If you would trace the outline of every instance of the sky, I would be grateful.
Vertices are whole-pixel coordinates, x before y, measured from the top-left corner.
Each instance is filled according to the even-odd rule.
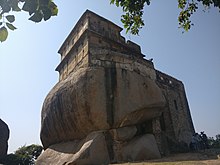
[[[120,18],[122,11],[114,5],[110,5],[109,0],[85,0],[77,1],[67,0],[62,2],[55,0],[59,10],[58,16],[54,17],[47,21],[36,24],[28,20],[28,13],[16,13],[16,21],[14,25],[19,29],[10,32],[7,41],[0,44],[0,118],[6,122],[10,128],[9,153],[13,152],[20,147],[24,145],[35,144],[41,144],[40,139],[41,110],[44,99],[53,86],[58,82],[58,73],[54,70],[60,61],[60,56],[57,52],[60,47],[82,14],[88,9],[110,20],[123,28]],[[139,36],[134,36],[130,34],[126,34],[124,29],[121,35],[137,43],[141,46],[143,55],[144,53],[147,59],[153,58],[155,68],[180,80],[184,83],[194,125],[197,132],[204,131],[209,136],[213,137],[217,134],[220,134],[220,35],[220,14],[217,9],[212,8],[203,13],[203,6],[191,17],[194,25],[190,31],[182,34],[182,30],[178,28],[178,23],[177,19],[179,11],[177,7],[177,1],[169,0],[165,1],[153,1],[149,7],[145,7],[144,12],[145,27],[140,32]]]

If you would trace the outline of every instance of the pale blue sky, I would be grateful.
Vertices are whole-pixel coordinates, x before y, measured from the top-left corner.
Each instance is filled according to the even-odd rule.
[[[36,143],[40,144],[39,134],[40,130],[40,118],[41,108],[45,97],[58,80],[58,73],[54,71],[60,60],[60,56],[57,52],[63,42],[72,29],[75,24],[85,10],[89,9],[119,25],[122,26],[120,21],[121,9],[109,4],[109,0],[87,0],[75,1],[69,0],[64,2],[54,1],[58,4],[59,10],[59,14],[48,21],[36,24],[27,20],[28,15],[19,13],[17,14],[15,26],[19,28],[15,31],[10,33],[6,42],[0,44],[0,117],[8,124],[10,129],[9,152],[12,152],[22,145]],[[220,14],[217,9],[211,9],[205,13],[200,10],[193,15],[192,19],[195,25],[188,33],[182,34],[177,21],[178,12],[177,3],[171,0],[165,1],[152,1],[150,7],[145,8],[145,13],[144,18],[146,26],[142,29],[139,36],[126,35],[124,31],[122,33],[123,36],[141,45],[143,54],[148,58],[152,58],[156,68],[184,82],[195,129],[199,132],[204,130],[208,136],[214,136],[220,133],[220,38]]]

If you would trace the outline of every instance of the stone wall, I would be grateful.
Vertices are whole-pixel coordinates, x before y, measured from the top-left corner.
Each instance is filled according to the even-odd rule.
[[[86,14],[86,12],[80,19],[74,27],[73,29],[64,42],[60,48],[58,52],[59,53],[61,54],[61,59],[62,61],[71,50],[75,45],[81,37],[86,29],[88,29],[88,18]]]
[[[156,71],[157,77],[157,83],[162,90],[165,97],[167,101],[167,107],[164,111],[161,117],[162,127],[162,128],[166,135],[168,139],[176,143],[184,143],[188,145],[189,145],[190,142],[193,134],[195,132],[194,129],[187,100],[183,83],[180,81],[170,76],[159,71]]]
[[[61,47],[58,52],[61,54],[61,63],[57,66],[56,71],[58,71],[60,75],[59,81],[65,79],[71,72],[80,67],[89,63],[88,58],[90,52],[88,50],[93,47],[100,49],[106,49],[125,54],[132,56],[136,56],[140,58],[144,56],[141,52],[141,49],[139,45],[131,41],[126,42],[124,38],[120,34],[121,28],[113,23],[98,15],[90,11],[86,11],[83,15],[79,20]]]
[[[57,65],[56,71],[59,71],[59,79],[60,81],[66,79],[69,74],[74,71],[80,68],[80,67],[84,67],[89,64],[88,57],[89,49],[88,38],[88,34],[89,33],[85,32],[81,36],[75,43],[74,47],[72,47],[72,48],[58,66]]]
[[[95,67],[99,66],[104,67],[111,67],[111,63],[114,62],[116,68],[119,68],[130,71],[130,72],[134,72],[141,75],[149,78],[153,80],[154,82],[156,79],[156,75],[153,64],[150,62],[146,60],[142,59],[140,59],[134,56],[130,56],[127,54],[123,54],[119,52],[111,51],[113,50],[95,48],[91,48],[90,51],[90,62],[89,60],[90,66]]]

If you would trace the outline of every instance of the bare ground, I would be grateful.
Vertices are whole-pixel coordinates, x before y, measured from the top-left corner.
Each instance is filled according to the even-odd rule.
[[[150,160],[142,162],[138,162],[132,163],[131,162],[119,164],[113,164],[116,165],[220,165],[220,149],[209,149],[209,150],[194,152],[185,153],[173,154],[167,157],[164,157],[160,159]]]

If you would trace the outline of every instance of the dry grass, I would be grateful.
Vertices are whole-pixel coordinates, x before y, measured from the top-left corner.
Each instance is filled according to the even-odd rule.
[[[220,149],[215,150],[211,149],[209,150],[197,152],[187,153],[174,154],[167,157],[164,157],[160,159],[150,160],[143,162],[137,162],[131,163],[131,162],[119,164],[113,164],[116,165],[220,165]]]

